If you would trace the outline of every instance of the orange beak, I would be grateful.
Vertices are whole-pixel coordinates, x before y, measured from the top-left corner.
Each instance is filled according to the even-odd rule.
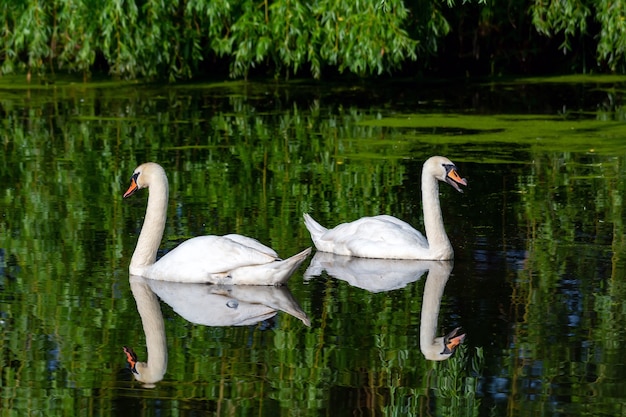
[[[454,351],[454,349],[464,341],[465,335],[466,334],[462,334],[458,336],[448,340],[447,347],[450,351]]]
[[[467,180],[463,178],[460,177],[455,167],[451,167],[448,171],[445,178],[446,182],[452,186],[458,191],[462,193],[463,192],[459,186],[460,185],[467,186]]]
[[[123,350],[127,357],[127,361],[129,364],[133,373],[137,373],[136,367],[137,361],[137,357],[134,351],[130,348],[124,345]]]
[[[459,184],[466,186],[467,186],[467,180],[463,178],[460,177],[458,173],[454,168],[453,170],[452,170],[448,173],[448,177],[449,177],[453,180]]]
[[[460,333],[461,329],[460,327],[457,327],[444,337],[444,350],[441,354],[449,354],[453,353],[456,348],[464,341],[466,334]]]
[[[123,198],[126,198],[133,194],[133,193],[139,189],[138,184],[137,186],[136,178],[133,176],[131,179],[131,183],[127,191],[123,194]]]

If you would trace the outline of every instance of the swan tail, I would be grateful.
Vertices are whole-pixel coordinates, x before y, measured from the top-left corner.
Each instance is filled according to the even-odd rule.
[[[286,259],[282,260],[278,260],[260,265],[255,265],[243,267],[231,271],[229,283],[243,285],[269,285],[280,286],[286,284],[288,280],[311,252],[311,248],[307,248],[301,252]]]
[[[306,281],[310,281],[315,278],[321,276],[325,269],[318,265],[311,265],[305,270],[303,278]]]
[[[311,217],[307,212],[303,215],[306,228],[308,229],[314,242],[318,240],[323,234],[329,230],[321,225]]]
[[[319,256],[324,252],[317,252],[316,256],[313,257],[309,265],[303,274],[303,278],[305,281],[309,281],[317,277],[321,276],[325,269],[324,265],[319,261]]]
[[[309,255],[312,249],[309,247],[301,252],[286,259],[278,262],[282,264],[279,268],[282,273],[281,275],[284,275],[284,278],[279,283],[274,285],[281,285],[286,282],[289,278]]]

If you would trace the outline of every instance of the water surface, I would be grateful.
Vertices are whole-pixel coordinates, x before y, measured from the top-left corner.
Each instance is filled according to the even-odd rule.
[[[623,200],[625,189],[626,126],[623,105],[624,80],[616,78],[511,81],[498,83],[400,83],[346,85],[239,83],[166,86],[59,82],[53,85],[22,85],[11,79],[2,84],[0,135],[3,149],[0,167],[0,328],[2,344],[1,410],[3,415],[277,415],[622,415],[626,404],[626,388],[623,383],[625,315]],[[162,247],[165,252],[187,238],[202,234],[239,233],[255,237],[287,257],[312,244],[300,216],[307,211],[325,226],[380,213],[396,215],[422,229],[420,177],[422,161],[437,153],[453,160],[470,183],[463,195],[444,185],[441,190],[444,220],[457,257],[448,270],[426,264],[412,270],[399,265],[343,265],[344,271],[310,269],[312,255],[292,277],[283,298],[293,306],[257,322],[197,323],[166,297],[148,304],[134,296],[127,267],[142,223],[147,192],[121,200],[135,166],[150,159],[164,165],[170,180],[169,216]],[[151,340],[165,345],[168,357],[161,381],[141,383],[128,371],[122,346],[130,346],[145,361]],[[467,337],[452,357],[433,362],[419,348],[425,330],[441,336],[460,326]],[[237,300],[243,311],[244,296],[207,289],[200,301],[212,306]],[[140,313],[145,305],[154,319],[162,318],[162,332],[145,329]],[[378,271],[388,279],[379,284],[361,271]]]

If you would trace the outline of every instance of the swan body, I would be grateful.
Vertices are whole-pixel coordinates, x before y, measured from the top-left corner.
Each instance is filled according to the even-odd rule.
[[[305,325],[310,326],[310,320],[293,296],[287,286],[215,285],[180,283],[168,281],[146,280],[153,292],[183,318],[191,323],[208,326],[247,326],[271,318],[281,311],[300,319]]]
[[[304,273],[304,278],[307,282],[317,276],[321,276],[324,271],[330,276],[348,283],[352,286],[366,290],[372,293],[386,292],[402,288],[420,279],[428,270],[431,261],[408,260],[402,259],[378,259],[346,256],[325,252],[317,251],[313,257],[308,267]]]
[[[462,192],[459,185],[467,186],[467,181],[459,176],[456,166],[447,158],[439,156],[430,157],[424,164],[422,172],[422,199],[426,237],[407,223],[390,215],[382,215],[361,218],[355,221],[341,224],[332,229],[324,228],[308,214],[304,213],[304,222],[318,251],[336,253],[334,254],[369,258],[431,260],[451,260],[454,256],[453,248],[445,231],[439,198],[439,181],[445,182],[453,186],[457,191]]]
[[[145,218],[129,268],[130,274],[157,280],[192,283],[207,283],[233,285],[283,285],[310,253],[310,247],[286,260],[280,259],[274,250],[254,239],[242,235],[232,234],[221,236],[210,235],[197,237],[187,240],[166,254],[157,261],[156,256],[163,234],[166,220],[169,188],[166,173],[160,165],[150,162],[138,166],[133,173],[130,186],[124,194],[125,199],[141,188],[150,188]]]

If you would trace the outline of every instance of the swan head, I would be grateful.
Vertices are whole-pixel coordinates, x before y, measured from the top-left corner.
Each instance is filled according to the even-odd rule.
[[[125,346],[124,345],[123,350],[126,355],[128,364],[130,365],[130,369],[135,379],[143,383],[148,387],[153,387],[155,383],[161,381],[163,378],[165,371],[164,369],[159,369],[151,370],[146,362],[139,362],[136,354],[132,348]]]
[[[441,354],[452,354],[457,347],[464,341],[466,335],[463,333],[461,333],[461,327],[457,327],[449,333],[443,337],[443,342],[444,348]]]
[[[164,170],[158,163],[149,162],[140,165],[135,169],[130,179],[130,185],[127,191],[123,195],[124,199],[130,196],[137,190],[150,187],[151,183],[155,184],[158,179],[162,184],[163,180],[167,183],[167,178]]]
[[[465,178],[461,178],[454,163],[447,158],[442,156],[433,156],[424,163],[423,170],[423,174],[428,174],[441,181],[449,184],[459,192],[463,192],[459,185],[467,186],[467,181]]]
[[[450,358],[457,348],[464,340],[466,335],[461,332],[461,327],[457,327],[449,333],[442,337],[438,337],[434,339],[432,346],[421,350],[426,359],[434,361],[442,361]]]

